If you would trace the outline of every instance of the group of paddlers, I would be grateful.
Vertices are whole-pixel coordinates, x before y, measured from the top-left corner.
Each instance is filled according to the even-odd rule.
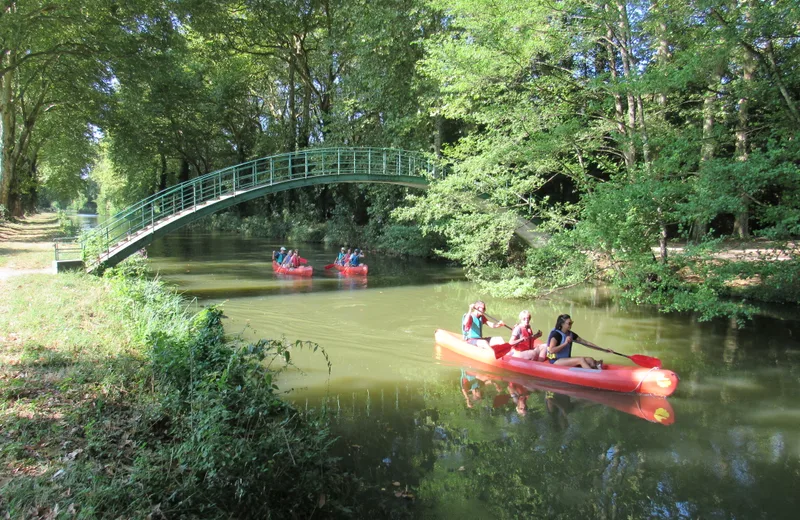
[[[297,249],[287,251],[285,247],[281,246],[278,252],[274,251],[272,253],[274,262],[281,266],[289,269],[293,269],[299,267],[301,263],[301,258],[299,255],[299,250]]]
[[[334,263],[341,266],[354,267],[361,265],[361,260],[364,256],[363,252],[358,248],[353,249],[342,247]]]
[[[558,316],[555,326],[549,334],[547,342],[536,344],[535,340],[543,335],[540,329],[534,332],[531,326],[531,313],[527,310],[520,311],[519,321],[513,328],[509,327],[501,320],[495,321],[486,315],[486,306],[483,300],[470,304],[469,310],[462,319],[462,332],[465,341],[480,348],[492,348],[507,343],[500,337],[483,337],[481,327],[485,324],[491,328],[506,327],[513,330],[508,343],[510,356],[531,360],[566,366],[577,366],[588,369],[602,369],[602,360],[582,356],[572,357],[572,343],[576,342],[589,347],[600,348],[593,343],[580,337],[570,329],[574,322],[568,313]]]

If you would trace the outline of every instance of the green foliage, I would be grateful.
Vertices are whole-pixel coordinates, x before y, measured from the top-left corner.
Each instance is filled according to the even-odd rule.
[[[393,224],[374,231],[368,234],[378,238],[370,240],[378,249],[392,253],[423,257],[430,256],[434,250],[444,248],[446,244],[438,234],[434,233],[423,235],[420,226],[403,224]]]
[[[78,236],[80,230],[80,226],[67,216],[65,212],[59,210],[57,213],[57,217],[59,225],[59,234],[64,237],[74,237]]]
[[[327,356],[319,346],[308,342],[264,339],[250,345],[224,335],[222,308],[212,306],[192,315],[183,299],[157,281],[139,278],[144,260],[141,256],[108,270],[104,278],[65,275],[48,280],[62,284],[53,295],[73,299],[80,292],[77,308],[58,301],[43,322],[41,312],[34,312],[38,336],[52,322],[59,340],[27,341],[16,357],[30,378],[0,378],[0,395],[18,408],[31,392],[50,396],[63,418],[49,426],[8,414],[1,419],[4,435],[0,455],[4,464],[41,464],[46,456],[47,469],[2,483],[3,508],[12,518],[30,511],[72,510],[84,517],[142,517],[166,513],[183,517],[226,518],[255,518],[323,515],[331,518],[365,514],[361,499],[372,492],[353,476],[342,471],[330,451],[333,440],[325,417],[297,410],[283,401],[276,380],[283,368],[291,366],[291,354],[302,347]],[[84,338],[106,322],[95,322],[95,313],[123,327],[97,343],[74,343],[68,327],[82,329]],[[24,291],[10,303],[18,319],[30,319],[20,310],[40,304],[34,295],[49,291]],[[34,462],[23,447],[32,443],[55,447]],[[13,329],[26,336],[32,332],[21,321]],[[0,330],[7,334],[6,320],[0,319]]]

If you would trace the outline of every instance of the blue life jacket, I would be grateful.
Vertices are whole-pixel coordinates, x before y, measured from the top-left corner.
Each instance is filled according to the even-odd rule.
[[[462,318],[462,332],[464,339],[475,339],[482,338],[482,332],[483,318],[481,317],[475,318],[477,317],[472,316],[471,322],[469,330],[465,332],[464,330],[467,319],[471,316],[470,313],[465,313]]]
[[[558,359],[571,357],[572,342],[571,343],[558,352],[554,354],[550,353],[549,346],[550,342],[550,338],[554,337],[554,333],[557,333],[557,339],[558,337],[562,338],[558,342],[557,346],[563,343],[566,339],[566,334],[562,331],[554,328],[550,333],[548,340],[548,347],[547,358],[550,360],[554,360]],[[572,334],[570,331],[570,337]]]

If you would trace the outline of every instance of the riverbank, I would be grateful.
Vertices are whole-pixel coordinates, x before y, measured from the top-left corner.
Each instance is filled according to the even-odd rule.
[[[43,272],[18,274],[42,264],[47,243],[59,227],[44,215],[3,228],[5,269],[20,275],[0,278],[0,400],[0,517],[56,518],[62,515],[88,517],[166,518],[170,517],[237,518],[344,516],[380,502],[373,489],[341,469],[329,450],[333,442],[325,418],[293,408],[281,399],[275,381],[292,348],[302,347],[282,340],[262,340],[246,345],[224,335],[221,308],[198,309],[158,282],[131,275],[144,273],[144,259],[134,258],[102,278],[76,273],[49,276]]]

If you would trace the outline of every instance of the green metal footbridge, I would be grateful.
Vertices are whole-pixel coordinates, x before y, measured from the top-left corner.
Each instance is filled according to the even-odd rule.
[[[234,205],[272,193],[313,185],[340,183],[385,183],[425,189],[431,179],[441,176],[441,172],[420,153],[396,149],[378,148],[315,148],[265,157],[209,173],[159,192],[115,215],[85,236],[80,243],[82,251],[91,251],[93,258],[86,259],[85,269],[92,271],[101,266],[113,266],[159,237],[203,217]]]

